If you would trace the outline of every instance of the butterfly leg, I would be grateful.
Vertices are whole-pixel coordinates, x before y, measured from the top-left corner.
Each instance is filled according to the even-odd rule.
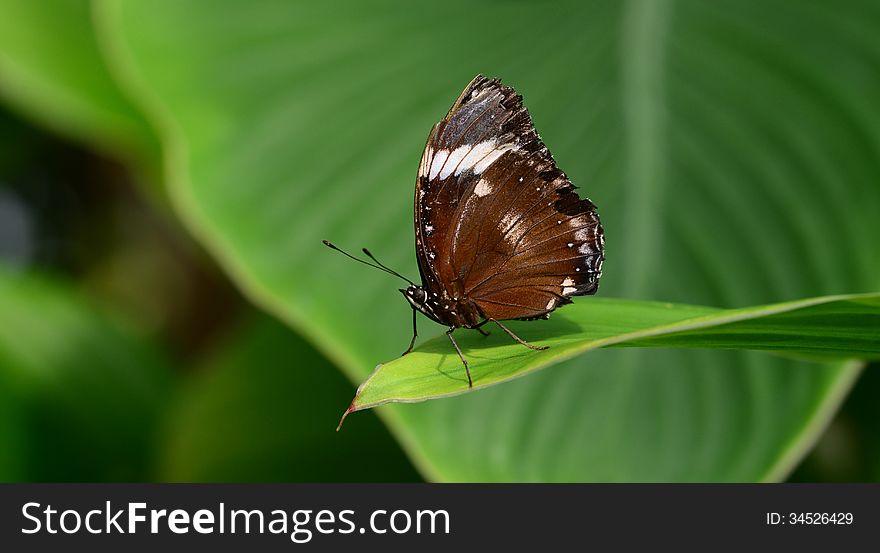
[[[471,376],[469,370],[468,364],[462,352],[453,337],[452,334],[456,327],[450,327],[446,334],[452,343],[460,358],[465,368],[469,384],[469,388],[473,388]]]
[[[516,335],[499,321],[494,319],[487,319],[492,321],[498,325],[501,329],[513,339],[519,343],[531,349],[536,350],[544,350],[549,349],[549,346],[535,346],[523,340]]]
[[[411,352],[414,346],[415,341],[417,337],[417,316],[416,311],[414,308],[412,311],[413,318],[412,316],[413,335],[409,346],[405,352],[401,355],[404,356]]]
[[[489,320],[490,319],[486,319],[474,327],[473,328],[477,330],[484,336],[489,336],[490,334],[489,332],[482,329],[481,327],[486,324]]]

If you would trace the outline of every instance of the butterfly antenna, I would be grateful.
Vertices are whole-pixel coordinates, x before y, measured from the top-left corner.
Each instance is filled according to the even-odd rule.
[[[327,240],[321,240],[328,247],[339,252],[348,257],[358,262],[383,271],[398,277],[412,285],[416,285],[412,281],[399,273],[389,268],[380,262],[365,248],[362,249],[366,255],[376,263],[375,265],[364,260],[358,258],[346,252]]]
[[[407,278],[395,271],[389,268],[382,263],[366,248],[362,248],[362,251],[373,261],[387,272],[391,274],[395,275],[404,280],[408,282],[409,284],[414,285],[414,283]]]

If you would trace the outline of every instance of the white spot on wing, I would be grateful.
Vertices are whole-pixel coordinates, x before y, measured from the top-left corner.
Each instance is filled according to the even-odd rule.
[[[499,228],[502,232],[506,231],[516,216],[515,211],[507,211],[502,218],[500,224]]]
[[[497,145],[495,139],[491,139],[480,143],[474,146],[469,146],[466,155],[459,161],[458,159],[448,171],[454,171],[456,176],[467,170],[472,169],[475,174],[480,174],[506,152],[518,148],[517,144],[511,143],[501,145]],[[445,167],[443,172],[446,173]]]
[[[520,240],[525,232],[529,228],[528,225],[522,224],[524,220],[520,219],[513,227],[511,227],[505,236],[505,240],[511,245],[516,245]]]
[[[593,229],[589,228],[583,228],[576,231],[575,232],[574,236],[577,241],[586,241],[590,240],[590,235]]]
[[[425,148],[425,150],[423,153],[419,168],[419,176],[427,176],[428,169],[427,164],[427,160],[431,157],[433,150],[430,145]]]
[[[493,188],[492,184],[486,180],[481,178],[474,189],[474,193],[479,197],[483,197],[492,192]]]
[[[495,150],[495,141],[493,138],[492,140],[484,141],[474,146],[468,145],[466,155],[462,158],[455,171],[456,176],[467,170],[472,168],[488,154],[494,150]],[[474,173],[479,173],[476,169]]]
[[[455,171],[457,176],[461,172],[459,164],[470,150],[471,146],[469,145],[462,145],[455,149],[447,158],[439,174],[439,179],[445,179]]]
[[[548,304],[546,305],[545,309],[549,309],[553,308],[554,304],[555,304],[556,300],[554,297],[553,299],[549,300]]]
[[[435,179],[439,173],[450,153],[448,150],[438,150],[434,156],[432,161],[429,175],[429,179]]]
[[[480,160],[473,168],[474,174],[480,174],[497,160],[503,154],[508,151],[516,148],[516,144],[508,144],[499,147],[492,151]]]

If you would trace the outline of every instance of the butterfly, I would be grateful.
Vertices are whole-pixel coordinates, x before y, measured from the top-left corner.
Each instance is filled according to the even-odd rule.
[[[521,96],[512,88],[479,74],[469,83],[442,120],[431,128],[419,165],[414,200],[415,241],[421,286],[380,263],[365,247],[363,251],[376,265],[353,257],[325,240],[324,244],[356,260],[398,276],[410,284],[401,291],[413,310],[413,337],[403,356],[411,352],[417,337],[417,312],[448,327],[447,335],[465,367],[469,388],[473,385],[468,363],[452,334],[457,328],[474,329],[487,335],[482,327],[491,321],[514,340],[531,349],[544,350],[549,346],[534,346],[516,335],[500,321],[546,319],[557,308],[571,302],[571,297],[596,293],[604,259],[604,233],[594,203],[578,196],[576,188],[557,166],[535,129]]]

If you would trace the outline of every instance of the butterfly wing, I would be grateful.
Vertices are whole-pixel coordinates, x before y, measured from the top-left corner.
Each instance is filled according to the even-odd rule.
[[[569,300],[570,296],[595,293],[603,259],[603,233],[594,206],[589,200],[579,198],[567,177],[559,170],[537,133],[518,93],[496,80],[478,76],[469,84],[444,119],[432,129],[421,161],[416,193],[416,234],[420,268],[425,286],[453,298],[468,298],[475,302],[485,316],[497,319],[529,318],[542,316]]]

